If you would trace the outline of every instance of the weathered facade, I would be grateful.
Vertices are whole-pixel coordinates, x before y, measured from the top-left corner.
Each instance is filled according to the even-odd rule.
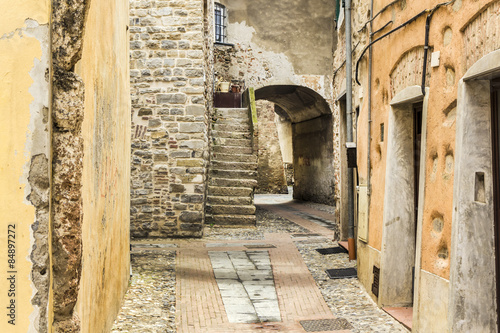
[[[335,6],[323,1],[313,1],[290,0],[278,2],[258,1],[219,1],[227,9],[227,32],[226,43],[215,43],[215,76],[217,81],[225,81],[237,84],[246,88],[256,88],[256,100],[266,100],[276,104],[281,111],[279,115],[288,122],[288,128],[292,128],[293,163],[295,183],[294,188],[294,198],[332,204],[335,197],[335,182],[334,155],[332,146],[333,138],[333,119],[332,58],[336,45],[336,33],[334,28]],[[266,151],[258,154],[263,159],[259,161],[261,173],[266,170],[261,167],[277,156],[266,157],[267,147],[260,144]],[[274,178],[270,181],[274,183],[283,163],[270,163],[277,166],[267,169]],[[268,120],[266,115],[262,113],[263,117],[257,120],[256,129],[265,128]],[[317,139],[316,150],[310,150],[308,139]],[[265,143],[277,147],[278,143],[274,137],[274,142]],[[320,123],[320,130],[315,128]]]
[[[132,1],[130,11],[132,114],[132,163],[131,232],[133,237],[202,236],[208,161],[209,110],[211,103],[212,90],[211,59],[213,15],[213,1],[190,0],[186,1]]]
[[[257,135],[258,166],[257,173],[257,179],[258,183],[255,192],[258,193],[274,193],[279,194],[288,193],[287,185],[284,166],[284,159],[282,155],[276,119],[278,116],[275,111],[275,104],[262,100],[257,102],[257,116],[258,120]]]
[[[129,156],[128,150],[130,121],[127,112],[130,106],[128,78],[128,35],[127,28],[128,2],[111,0],[98,3],[58,1],[26,1],[16,7],[4,1],[1,7],[6,13],[1,27],[2,93],[3,138],[0,151],[2,157],[0,182],[2,186],[3,243],[8,250],[2,253],[3,275],[1,285],[6,292],[1,296],[2,304],[8,305],[8,319],[0,322],[0,327],[9,332],[78,332],[105,331],[110,328],[127,286],[129,271]],[[113,29],[109,29],[110,15]]]
[[[333,23],[335,8],[321,2],[310,9],[312,15],[302,16],[299,7],[305,3],[298,1],[269,4],[265,2],[222,3],[227,9],[227,44],[214,43],[214,4],[210,1],[193,0],[185,2],[165,2],[137,1],[131,3],[131,36],[132,134],[132,163],[131,234],[136,237],[202,236],[205,217],[210,149],[211,127],[215,126],[218,117],[212,107],[212,91],[220,79],[239,83],[242,88],[255,88],[257,99],[266,99],[281,106],[286,111],[281,115],[289,121],[287,128],[293,128],[305,138],[316,137],[319,145],[316,151],[308,151],[306,141],[292,140],[298,154],[294,155],[296,198],[334,204],[333,135],[331,109],[333,98],[330,76],[335,42]],[[272,133],[273,142],[267,142],[266,128],[262,127],[263,147],[269,144],[277,154],[270,159],[279,170],[272,170],[280,180],[270,187],[286,192],[283,161],[279,155],[279,143],[276,131]],[[284,7],[293,9],[298,20],[295,26],[288,25],[289,17],[281,16],[279,20],[269,20],[282,11]],[[312,130],[317,125],[306,121],[323,116],[315,122],[322,123],[321,131]],[[311,35],[316,35],[318,40],[311,49],[303,48],[304,44],[311,45]],[[297,26],[301,27],[302,35],[295,35]],[[269,10],[263,12],[261,6],[267,6]],[[274,42],[281,35],[282,43]],[[260,125],[255,124],[256,134]]]
[[[356,207],[357,227],[358,272],[360,280],[380,307],[413,307],[413,332],[497,332],[497,307],[496,284],[498,279],[494,261],[498,259],[495,214],[498,191],[495,187],[496,176],[494,156],[499,156],[493,138],[496,132],[495,116],[495,79],[500,76],[499,44],[500,22],[500,1],[453,1],[439,5],[434,1],[353,1],[353,106],[359,188]],[[344,50],[345,39],[341,37],[335,59],[335,75],[334,85],[338,100],[333,116],[339,114],[340,142],[345,141],[345,104],[342,99],[345,82]],[[346,198],[341,195],[341,224],[346,226]],[[342,160],[342,192],[346,193],[345,164]],[[370,51],[366,47],[374,39],[387,35],[374,43]],[[345,22],[338,26],[340,36],[344,34]]]

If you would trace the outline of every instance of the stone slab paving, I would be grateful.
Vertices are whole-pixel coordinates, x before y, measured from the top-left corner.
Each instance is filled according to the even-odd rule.
[[[321,255],[314,249],[336,246],[332,239],[335,231],[320,225],[307,217],[313,216],[330,221],[334,220],[331,208],[306,205],[296,202],[283,202],[278,199],[275,205],[260,206],[257,210],[257,229],[230,229],[208,228],[204,239],[180,240],[182,239],[134,241],[132,250],[133,278],[122,309],[112,332],[286,332],[306,332],[301,324],[306,320],[346,321],[353,326],[350,330],[324,331],[322,332],[408,332],[405,328],[376,306],[356,279],[329,280],[324,269],[355,267],[355,261],[349,262],[346,254]],[[233,314],[246,313],[247,319],[234,319]],[[320,236],[309,238],[314,232]],[[291,234],[302,234],[295,238]]]
[[[224,303],[229,322],[232,323],[255,323],[281,321],[281,319],[271,266],[269,255],[268,251],[222,251],[220,252],[210,251],[209,254],[217,283]]]

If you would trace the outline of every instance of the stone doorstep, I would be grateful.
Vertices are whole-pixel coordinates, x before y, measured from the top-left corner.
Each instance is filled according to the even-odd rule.
[[[251,139],[243,139],[223,138],[217,137],[212,141],[212,145],[214,146],[239,147],[252,147],[252,143]]]
[[[217,118],[215,121],[216,124],[222,124],[241,125],[249,125],[250,123],[248,117],[244,118],[238,117],[219,117],[221,118]]]
[[[207,202],[208,204],[217,205],[250,205],[252,204],[252,200],[249,193],[247,196],[210,196],[210,194],[207,198]]]
[[[234,118],[249,118],[249,110],[246,108],[216,108],[214,111],[215,116],[229,117]]]
[[[255,162],[245,162],[233,161],[235,162],[229,161],[219,161],[217,160],[212,162],[212,167],[213,165],[214,169],[221,170],[249,170],[253,171],[257,170],[258,164]]]
[[[236,162],[253,163],[257,163],[257,156],[256,156],[252,154],[228,154],[212,152],[211,154],[212,158],[212,161],[225,162]]]
[[[214,223],[215,225],[222,226],[232,227],[241,226],[255,226],[256,222],[256,218],[255,215],[215,215],[213,216],[207,216],[206,221],[207,224]]]
[[[244,131],[240,132],[234,131],[230,132],[226,131],[214,131],[216,130],[212,131],[212,136],[217,138],[221,138],[240,139],[251,139],[253,134],[249,131]]]
[[[412,329],[413,311],[413,307],[384,307],[381,309],[394,318],[404,326],[411,331]]]
[[[247,188],[243,187],[219,187],[209,186],[208,193],[209,193],[209,197],[211,196],[218,197],[222,196],[231,197],[249,197],[253,193],[253,189],[250,187]]]
[[[218,178],[233,179],[253,179],[257,177],[257,171],[249,170],[225,170],[211,169],[210,171],[210,175],[211,175]]]
[[[208,205],[207,210],[213,214],[218,215],[234,214],[237,215],[250,215],[255,214],[256,209],[255,206],[251,205]]]
[[[253,148],[251,147],[247,147],[229,146],[231,147],[223,146],[217,146],[217,145],[212,147],[212,151],[215,153],[230,154],[238,154],[243,155],[241,154],[246,154],[250,155],[253,154]]]
[[[252,131],[250,125],[246,125],[240,124],[241,125],[233,124],[217,124],[217,123],[212,125],[212,129],[216,131],[225,132],[248,132]]]
[[[235,187],[252,188],[257,186],[257,180],[253,179],[227,179],[215,177],[211,177],[209,181],[209,185],[213,186],[230,187]]]

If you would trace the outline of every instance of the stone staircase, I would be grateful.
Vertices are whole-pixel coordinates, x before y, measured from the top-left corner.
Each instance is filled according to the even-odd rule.
[[[206,209],[206,225],[224,226],[228,227],[256,225],[255,213],[255,207],[253,203],[254,190],[257,185],[257,155],[253,153],[251,124],[247,108],[241,108],[233,109],[219,108],[214,111],[212,126],[212,142],[208,192],[208,197]]]

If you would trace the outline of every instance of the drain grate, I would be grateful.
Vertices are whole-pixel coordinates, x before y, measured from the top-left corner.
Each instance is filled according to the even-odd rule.
[[[301,237],[322,237],[322,235],[315,233],[295,233],[297,234],[292,234],[292,237],[296,237],[294,238]]]
[[[341,247],[333,247],[331,248],[326,248],[316,249],[316,251],[323,255],[331,254],[346,253],[348,252],[343,248]]]
[[[344,268],[340,269],[332,269],[326,270],[326,272],[330,278],[331,279],[355,278],[357,277],[357,273],[355,268]]]
[[[251,249],[262,249],[271,248],[275,248],[277,247],[271,244],[247,244],[249,245],[244,245],[246,248]]]
[[[334,319],[312,320],[300,321],[300,323],[306,332],[317,332],[328,331],[341,330],[352,329],[353,327],[346,319],[342,318],[338,318]]]

